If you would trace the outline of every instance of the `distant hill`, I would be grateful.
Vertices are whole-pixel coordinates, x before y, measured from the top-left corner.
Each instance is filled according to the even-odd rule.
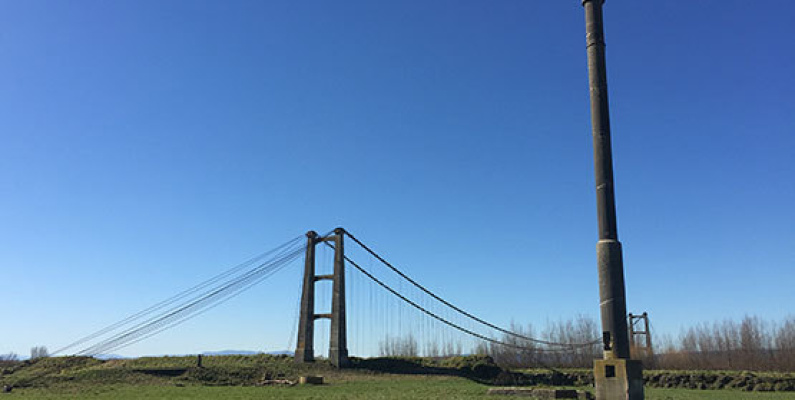
[[[269,351],[271,352],[244,350],[223,350],[219,351],[207,351],[200,353],[204,356],[217,356],[240,355],[255,355],[259,354],[280,355],[284,355],[293,356],[295,352],[287,350]],[[130,359],[139,358],[114,354],[99,354],[93,357],[100,360]],[[169,356],[174,357],[191,356],[196,354],[162,354],[158,355],[146,355],[141,357],[160,357]],[[19,358],[24,360],[25,358]]]
[[[274,351],[268,352],[265,354],[274,355],[281,355],[294,356],[294,352],[292,351],[286,350],[283,350],[279,351]]]
[[[121,356],[123,355],[113,354],[99,354],[94,356],[94,358],[101,360],[123,359],[126,359],[133,358],[135,357]]]
[[[267,352],[261,351],[239,350],[223,350],[221,351],[206,351],[202,353],[202,355],[211,356],[239,355],[254,355],[258,354],[281,355],[286,355],[293,356],[294,352],[286,350],[272,351]]]
[[[202,355],[209,356],[216,356],[237,355],[252,355],[261,354],[265,353],[261,351],[239,350],[223,350],[219,351],[206,351],[201,353]]]

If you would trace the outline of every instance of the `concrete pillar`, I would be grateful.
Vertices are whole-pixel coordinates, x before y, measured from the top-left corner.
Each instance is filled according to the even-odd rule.
[[[597,400],[613,400],[617,399],[644,400],[642,367],[639,361],[630,359],[622,253],[621,244],[618,240],[616,214],[608,100],[602,6],[605,0],[582,0],[585,13],[587,50],[594,158],[594,162],[599,238],[597,245],[597,261],[599,282],[600,304],[603,338],[604,359],[595,361],[594,371]]]
[[[314,362],[313,344],[314,338],[314,314],[315,284],[315,246],[317,242],[317,233],[311,230],[306,234],[307,238],[307,244],[305,260],[305,266],[298,333],[297,342],[297,346],[295,352],[295,361],[298,363]]]
[[[335,229],[334,244],[335,249],[334,260],[334,276],[332,292],[332,306],[330,335],[329,358],[332,364],[337,367],[345,367],[349,364],[347,344],[345,304],[346,302],[345,294],[344,245],[343,241],[344,231],[342,228]]]

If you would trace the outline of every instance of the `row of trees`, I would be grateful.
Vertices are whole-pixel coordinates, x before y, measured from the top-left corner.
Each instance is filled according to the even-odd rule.
[[[450,341],[443,343],[432,342],[420,345],[413,336],[399,337],[388,336],[379,343],[379,355],[410,357],[418,356],[435,357],[447,357],[465,354],[476,354],[489,355],[499,364],[508,368],[517,368],[539,366],[572,367],[586,367],[592,365],[593,359],[601,355],[598,343],[577,347],[561,346],[550,347],[536,342],[507,334],[498,340],[504,344],[483,342],[473,349],[464,349],[460,342]],[[571,320],[550,323],[538,336],[532,326],[523,327],[515,324],[511,324],[511,331],[528,338],[538,337],[542,340],[550,342],[572,344],[592,343],[599,335],[596,321],[587,317],[581,316]]]
[[[31,348],[31,359],[43,358],[49,356],[49,353],[46,346],[36,346]]]
[[[15,353],[11,352],[6,354],[0,354],[0,367],[4,367],[13,365],[20,362],[20,357]],[[49,356],[48,349],[44,346],[36,346],[31,349],[31,354],[30,359],[40,358]]]
[[[383,357],[386,356],[412,357],[422,356],[435,358],[440,357],[449,357],[463,354],[463,347],[460,342],[450,341],[442,343],[434,341],[425,344],[421,347],[412,334],[406,337],[396,337],[388,336],[379,343],[379,355]]]
[[[0,368],[12,366],[19,362],[19,358],[18,355],[12,352],[13,353],[1,354],[0,355]]]
[[[709,324],[705,323],[689,328],[676,339],[669,336],[663,336],[658,339],[655,361],[660,369],[709,369],[795,371],[795,316],[791,316],[778,323],[765,321],[757,317],[747,316],[739,321],[726,320]]]
[[[641,348],[632,349],[633,358],[642,359],[647,369],[676,369],[680,370],[697,369],[795,371],[795,316],[791,316],[778,323],[765,321],[757,317],[747,316],[739,321],[726,320],[709,324],[705,323],[686,329],[676,338],[670,335],[653,336],[652,342],[656,346],[650,354]],[[530,324],[524,327],[512,323],[511,330],[519,335],[549,342],[577,345],[572,347],[548,346],[537,342],[506,334],[498,340],[506,344],[482,343],[474,349],[468,349],[467,353],[489,355],[500,365],[507,368],[558,367],[591,368],[594,360],[602,357],[601,342],[593,340],[600,337],[599,326],[592,317],[579,316],[570,320],[550,323],[538,333]],[[380,356],[420,356],[441,357],[464,354],[462,346],[453,342],[441,344],[432,343],[421,345],[412,337],[389,337],[380,343]],[[585,346],[578,346],[585,343],[592,343]]]
[[[651,338],[655,346],[650,354],[642,348],[631,349],[634,358],[642,359],[648,369],[675,369],[679,370],[696,369],[776,371],[795,371],[795,316],[790,316],[779,323],[766,321],[754,316],[747,316],[739,321],[726,320],[709,324],[704,323],[685,330],[675,339],[670,334]],[[591,368],[594,359],[602,357],[601,342],[590,346],[574,348],[569,351],[553,351],[547,347],[506,335],[500,340],[521,348],[498,345],[481,345],[478,352],[491,355],[500,365],[513,368],[540,366],[545,367],[576,367]],[[585,343],[600,335],[597,323],[591,318],[581,316],[574,319],[550,324],[539,336],[544,340],[560,343]],[[532,327],[524,328],[513,326],[513,331],[526,336],[535,337]]]
[[[548,346],[541,343],[506,334],[499,340],[504,344],[482,343],[476,350],[477,354],[490,355],[499,365],[508,368],[553,367],[589,367],[593,364],[593,360],[601,356],[600,344],[593,341],[600,336],[597,323],[591,318],[584,316],[579,316],[571,320],[548,323],[546,328],[537,335],[532,325],[522,326],[512,324],[510,330],[524,337],[535,338],[548,342],[568,344],[575,347],[561,346]],[[587,343],[591,345],[582,346]]]

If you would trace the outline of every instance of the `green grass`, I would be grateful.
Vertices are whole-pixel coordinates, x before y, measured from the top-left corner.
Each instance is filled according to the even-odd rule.
[[[463,378],[414,376],[391,376],[347,381],[319,386],[274,387],[228,386],[159,386],[118,384],[114,385],[99,385],[86,387],[70,386],[55,388],[35,388],[19,389],[2,397],[9,399],[21,398],[30,399],[233,399],[321,399],[325,400],[348,399],[510,399],[510,397],[486,396],[487,386],[478,384]],[[795,399],[795,393],[762,393],[725,390],[718,391],[675,389],[646,389],[646,400],[772,400]]]
[[[84,357],[58,357],[18,363],[11,367],[0,368],[0,385],[14,385],[13,393],[0,395],[0,400],[17,398],[40,399],[242,399],[258,398],[283,399],[498,399],[507,397],[487,396],[488,386],[482,382],[497,382],[503,373],[486,359],[475,357],[456,357],[442,360],[402,358],[355,359],[353,369],[336,370],[325,362],[297,365],[290,357],[257,355],[253,356],[226,356],[204,357],[202,368],[196,368],[196,357],[165,357],[102,361]],[[762,400],[795,399],[795,392],[747,392],[735,390],[646,389],[646,400]],[[327,384],[320,386],[258,386],[266,379],[295,379],[301,375],[323,375]],[[550,381],[536,380],[536,384]]]
[[[795,393],[789,392],[765,393],[767,392],[747,392],[731,390],[701,390],[679,389],[660,389],[650,388],[646,390],[646,400],[765,400],[769,399],[772,400],[795,399]]]
[[[147,399],[158,398],[181,399],[249,399],[253,398],[286,399],[404,399],[431,398],[470,399],[485,397],[486,387],[462,378],[415,376],[401,376],[399,377],[366,377],[360,380],[350,380],[318,386],[268,387],[236,386],[137,386],[121,384],[113,385],[102,385],[87,387],[69,386],[57,388],[30,388],[14,390],[7,398],[50,399]]]

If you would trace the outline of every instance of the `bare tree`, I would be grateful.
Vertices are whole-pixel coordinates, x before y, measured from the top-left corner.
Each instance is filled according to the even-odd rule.
[[[681,334],[677,344],[671,343],[665,345],[657,360],[661,369],[697,369],[766,370],[795,371],[795,318],[790,316],[780,325],[764,321],[755,316],[747,316],[738,322],[727,320],[709,325],[705,323],[689,328]]]
[[[425,344],[424,355],[427,357],[433,358],[437,358],[441,356],[441,353],[438,342],[436,340],[432,340]]]
[[[777,353],[777,360],[781,370],[795,371],[795,316],[789,316],[776,331],[774,340]]]
[[[463,352],[463,346],[461,342],[455,341],[445,341],[443,348],[443,352],[442,356],[447,357],[460,356]]]
[[[12,352],[10,353],[4,354],[0,354],[0,367],[3,367],[12,366],[18,363],[19,363],[19,359],[18,355]]]
[[[43,358],[49,356],[48,350],[47,350],[46,346],[36,346],[31,348],[31,359]]]
[[[590,367],[594,359],[599,357],[600,353],[599,343],[592,343],[598,336],[598,325],[594,319],[581,315],[571,320],[549,323],[541,334],[542,339],[552,342],[563,344],[564,346],[549,347],[515,335],[505,334],[500,340],[503,344],[483,344],[476,349],[476,353],[490,355],[500,365],[507,368],[523,368],[544,366],[565,367]],[[525,328],[512,322],[510,330],[514,333],[529,338],[536,337],[533,327],[529,325]]]
[[[388,336],[379,343],[379,352],[380,356],[389,357],[397,356],[402,357],[415,357],[419,355],[419,350],[417,342],[413,335],[409,335],[408,337],[401,338]]]
[[[514,335],[504,334],[501,340],[506,345],[496,344],[490,344],[488,354],[500,365],[507,368],[523,368],[534,366],[538,364],[536,344],[530,341],[526,340]],[[519,335],[527,337],[534,337],[534,330],[532,326],[528,324],[526,328],[513,322],[511,322],[510,331]]]

